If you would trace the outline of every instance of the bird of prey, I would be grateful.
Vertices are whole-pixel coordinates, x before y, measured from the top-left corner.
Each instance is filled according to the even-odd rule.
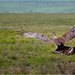
[[[67,55],[71,55],[74,54],[75,50],[75,48],[74,47],[70,47],[64,46],[65,44],[66,43],[73,39],[74,37],[75,39],[75,25],[73,26],[72,26],[70,30],[68,30],[65,34],[60,37],[57,37],[55,33],[56,32],[52,32],[52,33],[54,37],[54,38],[49,37],[45,35],[43,35],[39,33],[33,33],[31,32],[23,33],[24,38],[25,37],[36,38],[41,40],[47,42],[51,43],[55,45],[56,49],[53,53],[59,53],[57,54],[63,53]]]

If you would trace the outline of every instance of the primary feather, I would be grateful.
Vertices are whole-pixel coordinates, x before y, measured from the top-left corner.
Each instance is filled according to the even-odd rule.
[[[43,41],[48,42],[50,42],[50,39],[52,39],[44,35],[37,33],[27,32],[29,33],[25,33],[23,34],[25,37],[36,38]]]

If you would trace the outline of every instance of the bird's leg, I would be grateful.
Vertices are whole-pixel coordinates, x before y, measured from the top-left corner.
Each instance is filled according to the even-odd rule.
[[[56,34],[57,33],[53,32],[52,33],[55,39],[56,38],[57,38]]]

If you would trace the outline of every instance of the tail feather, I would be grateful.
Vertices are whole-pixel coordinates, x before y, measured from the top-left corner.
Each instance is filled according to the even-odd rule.
[[[28,32],[29,33],[24,33],[23,36],[25,37],[36,38],[43,41],[48,42],[49,42],[48,38],[44,35],[38,33],[34,33]]]

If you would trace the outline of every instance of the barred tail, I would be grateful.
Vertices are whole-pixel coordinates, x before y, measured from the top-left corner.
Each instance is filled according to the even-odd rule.
[[[43,41],[48,42],[50,42],[49,37],[46,36],[38,33],[33,33],[29,32],[27,33],[23,33],[24,38],[25,37],[36,38]]]

